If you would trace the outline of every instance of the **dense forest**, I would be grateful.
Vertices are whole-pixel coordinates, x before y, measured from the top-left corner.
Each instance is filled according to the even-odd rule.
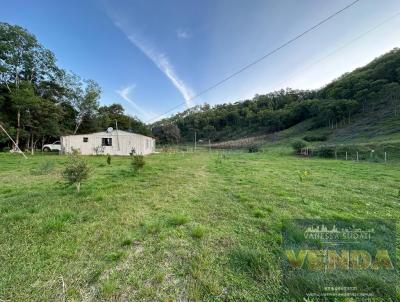
[[[54,54],[39,43],[36,37],[23,28],[5,23],[0,23],[0,123],[23,149],[33,149],[39,147],[46,142],[58,139],[60,135],[103,131],[110,126],[114,126],[117,120],[119,129],[145,134],[151,134],[147,126],[136,118],[125,114],[122,105],[114,104],[107,106],[99,106],[99,100],[102,90],[95,81],[82,79],[76,75],[66,71],[57,66]],[[0,130],[0,150],[12,147],[11,143],[5,134]]]
[[[157,122],[152,125],[153,134],[158,137],[160,142],[171,143],[178,141],[192,141],[195,131],[199,139],[218,141],[257,133],[262,134],[268,134],[288,128],[302,121],[312,118],[314,127],[334,127],[351,122],[353,115],[360,112],[371,113],[378,108],[384,106],[391,109],[394,115],[398,115],[400,110],[399,102],[400,98],[400,49],[395,49],[376,59],[364,67],[357,69],[350,73],[345,74],[331,83],[319,90],[309,91],[286,89],[262,95],[256,95],[253,99],[234,103],[217,105],[212,107],[206,104],[192,108]]]
[[[255,134],[267,134],[286,129],[298,123],[311,118],[314,128],[325,127],[333,127],[351,122],[355,113],[372,113],[376,108],[387,107],[397,116],[400,110],[400,49],[395,49],[371,62],[366,66],[344,75],[319,90],[309,91],[287,89],[256,96],[250,100],[212,106],[206,104],[196,106],[147,126],[137,118],[125,114],[124,109],[119,103],[106,106],[99,106],[101,89],[95,81],[83,79],[58,67],[53,53],[41,45],[33,35],[23,28],[0,22],[0,123],[23,149],[34,149],[49,141],[57,139],[60,135],[103,131],[117,122],[120,129],[157,137],[158,143],[174,143],[193,141],[195,131],[198,139],[217,141]],[[6,135],[0,132],[0,150],[12,147]]]

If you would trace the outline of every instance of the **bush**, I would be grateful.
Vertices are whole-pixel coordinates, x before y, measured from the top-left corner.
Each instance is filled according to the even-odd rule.
[[[142,155],[133,155],[132,158],[131,166],[132,170],[134,173],[135,174],[139,173],[140,170],[144,167],[145,163],[144,156]]]
[[[66,167],[62,173],[62,175],[67,182],[72,185],[73,184],[76,186],[78,194],[80,192],[80,188],[81,184],[82,181],[87,179],[89,176],[90,169],[86,161],[82,159],[79,155],[75,154],[73,154],[69,156]]]
[[[259,152],[259,147],[257,145],[253,145],[249,147],[248,150],[249,153],[254,153]]]
[[[9,152],[11,149],[11,148],[7,146],[2,149],[4,153],[5,152]]]
[[[196,239],[200,239],[204,236],[205,232],[205,228],[201,226],[196,226],[192,228],[191,232],[191,236]]]
[[[189,221],[188,217],[186,215],[180,214],[176,214],[168,218],[168,224],[171,226],[178,226],[183,225]]]
[[[265,218],[266,216],[264,212],[258,209],[254,211],[254,217],[259,218]]]
[[[316,151],[317,151],[319,157],[329,158],[333,158],[335,153],[335,147],[331,146],[322,146],[318,147]]]
[[[307,143],[305,141],[301,140],[296,140],[294,141],[293,141],[291,145],[293,149],[297,152],[298,152],[302,151],[300,150],[306,147],[307,145]]]
[[[107,157],[107,164],[110,165],[111,165],[111,157],[109,154]]]
[[[321,134],[317,135],[307,135],[303,137],[304,140],[308,142],[322,141],[326,141],[327,139],[327,135],[325,134]]]

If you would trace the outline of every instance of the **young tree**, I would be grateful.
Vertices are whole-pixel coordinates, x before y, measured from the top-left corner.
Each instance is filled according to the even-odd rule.
[[[85,180],[89,177],[90,169],[86,161],[81,158],[78,154],[71,154],[73,155],[69,155],[68,161],[66,166],[63,172],[62,171],[62,175],[67,182],[72,185],[75,185],[78,193],[80,192],[81,182]]]
[[[131,167],[134,174],[140,173],[141,168],[142,170],[145,164],[144,156],[142,155],[137,155],[133,154],[132,157]]]

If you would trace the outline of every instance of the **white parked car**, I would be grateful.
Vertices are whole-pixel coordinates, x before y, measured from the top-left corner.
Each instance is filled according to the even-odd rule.
[[[51,144],[46,144],[42,147],[42,151],[46,152],[53,151],[59,151],[61,150],[61,146],[60,141],[57,141]]]

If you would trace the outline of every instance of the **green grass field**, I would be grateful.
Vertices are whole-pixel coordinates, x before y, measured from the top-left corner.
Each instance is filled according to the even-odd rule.
[[[129,158],[113,157],[111,166],[107,166],[105,157],[88,157],[92,175],[83,185],[78,195],[73,187],[67,187],[60,174],[67,157],[52,155],[37,155],[26,160],[16,155],[0,154],[0,301],[282,301],[280,261],[282,220],[288,218],[400,218],[400,163],[388,164],[301,158],[290,155],[286,149],[274,148],[257,153],[229,152],[222,155],[214,152],[184,153],[161,153],[146,157],[146,165],[139,175],[131,175]],[[55,166],[45,173],[33,173],[47,160]],[[300,182],[298,171],[309,171],[309,176]]]

